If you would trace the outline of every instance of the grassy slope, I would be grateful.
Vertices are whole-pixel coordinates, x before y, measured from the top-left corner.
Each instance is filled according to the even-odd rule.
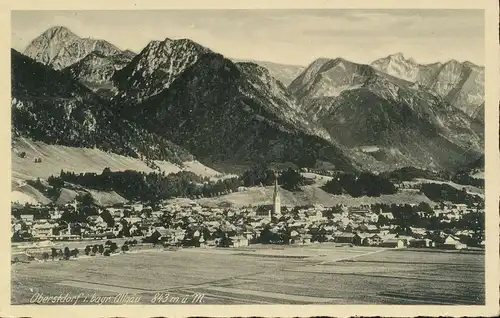
[[[28,139],[21,138],[13,142],[12,163],[12,188],[11,201],[23,203],[35,200],[42,203],[50,202],[43,194],[25,183],[25,180],[32,180],[37,178],[46,179],[52,175],[59,175],[61,169],[78,173],[83,172],[90,172],[101,173],[104,168],[108,167],[113,171],[134,170],[148,172],[154,171],[141,160],[102,151],[97,149],[79,148],[54,145],[49,145],[42,142],[35,142]],[[166,174],[178,172],[183,169],[205,176],[212,177],[220,175],[220,173],[195,161],[185,162],[183,168],[166,161],[154,161]],[[113,192],[106,192],[90,191],[96,200],[102,204],[123,202],[124,198]],[[75,191],[65,189],[58,201],[60,203],[66,203],[73,200],[76,195]],[[21,158],[16,154],[22,152],[26,153],[26,158]],[[34,158],[42,158],[42,163],[35,163]]]

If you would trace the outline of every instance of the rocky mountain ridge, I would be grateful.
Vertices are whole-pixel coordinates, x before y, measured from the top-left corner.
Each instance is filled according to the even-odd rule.
[[[162,159],[180,162],[193,157],[187,151],[179,147],[163,137],[151,134],[131,121],[115,116],[109,103],[75,80],[67,72],[58,71],[35,61],[11,49],[12,99],[12,130],[13,138],[20,137],[26,137],[36,141],[42,141],[46,143],[77,147],[96,148],[136,158]]]
[[[81,39],[65,28],[56,27],[48,30],[32,42],[26,51],[46,65],[42,75],[29,76],[30,69],[42,69],[41,64],[34,67],[30,61],[25,73],[17,70],[13,78],[13,113],[17,115],[16,133],[42,139],[46,142],[102,147],[136,156],[169,157],[190,152],[201,160],[241,165],[292,162],[301,166],[325,166],[344,170],[363,169],[381,171],[407,165],[436,169],[446,169],[474,159],[483,152],[484,133],[481,121],[472,119],[481,117],[481,106],[471,106],[481,99],[481,68],[469,63],[450,62],[420,65],[398,53],[368,65],[354,63],[344,59],[317,59],[292,80],[290,74],[299,71],[279,64],[263,62],[235,62],[189,39],[153,41],[137,54],[120,50],[105,41]],[[49,117],[36,115],[44,108],[51,110]],[[13,52],[13,65],[24,59]],[[45,76],[54,77],[38,87],[33,83],[45,80]],[[61,70],[52,74],[46,66]],[[41,121],[40,129],[32,129]]]
[[[484,102],[484,67],[479,66],[467,61],[462,63],[455,60],[451,60],[444,63],[436,63],[423,65],[417,63],[412,59],[406,59],[401,52],[375,61],[371,65],[376,69],[399,78],[415,83],[433,92],[470,116],[477,112]]]
[[[57,26],[49,29],[33,40],[24,51],[23,54],[41,63],[49,66],[57,70],[67,67],[77,62],[85,57],[90,53],[94,51],[106,56],[115,55],[123,52],[120,49],[105,40],[101,40],[88,38],[81,38],[65,27]]]
[[[394,166],[407,165],[437,169],[448,169],[460,162],[473,160],[483,152],[484,134],[482,125],[454,107],[448,102],[417,84],[383,73],[368,65],[358,64],[341,59],[320,59],[313,62],[289,87],[292,93],[303,105],[308,114],[328,131],[341,145],[368,153],[377,160]]]

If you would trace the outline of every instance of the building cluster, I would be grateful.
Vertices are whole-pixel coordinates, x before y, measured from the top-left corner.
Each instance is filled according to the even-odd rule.
[[[458,237],[465,235],[472,235],[471,231],[464,230],[451,233],[439,233],[441,238],[438,246],[435,237],[431,237],[426,228],[411,228],[411,236],[397,235],[396,225],[380,225],[378,221],[381,216],[393,221],[394,217],[391,212],[373,211],[370,206],[350,207],[341,207],[332,214],[332,209],[318,205],[292,209],[280,205],[275,197],[274,205],[268,207],[224,208],[201,206],[194,202],[180,204],[165,202],[154,208],[140,203],[128,204],[100,209],[100,215],[88,216],[85,222],[68,223],[60,219],[65,210],[78,213],[79,206],[52,207],[49,212],[50,218],[34,218],[34,215],[22,215],[18,218],[12,217],[12,235],[37,240],[69,240],[113,238],[123,236],[134,236],[143,237],[146,241],[175,246],[223,246],[240,247],[255,243],[308,244],[314,242],[333,242],[339,244],[364,245],[391,247],[439,247],[460,249],[466,247]],[[463,205],[451,203],[434,207],[434,214],[444,223],[457,219],[475,210]],[[264,234],[274,237],[274,242],[264,241]],[[112,219],[103,217],[104,213],[110,215]],[[48,207],[38,207],[43,210]]]
[[[81,211],[76,202],[62,207],[33,207],[33,209],[45,209],[45,213],[36,213],[36,215],[47,215],[47,218],[40,217],[34,218],[35,214],[21,214],[19,218],[12,216],[12,240],[64,240],[97,239],[138,236],[143,237],[145,242],[158,243],[173,246],[191,246],[202,247],[209,246],[242,247],[254,243],[307,244],[314,242],[331,242],[342,244],[393,247],[435,247],[459,249],[467,247],[460,239],[474,235],[473,231],[465,230],[431,233],[428,229],[412,227],[402,235],[395,224],[393,214],[382,210],[374,211],[371,206],[348,207],[344,206],[334,209],[317,205],[289,208],[281,205],[279,187],[276,181],[273,196],[273,204],[268,207],[226,208],[201,206],[194,202],[179,204],[166,201],[154,207],[139,203],[127,204],[100,209],[96,215],[90,215],[84,220],[72,221],[71,217],[62,218],[63,213],[80,215]],[[443,223],[459,220],[465,215],[479,209],[462,204],[455,204],[447,202],[433,207],[433,214],[428,211],[417,212],[421,218],[436,217]],[[383,217],[386,222],[378,222]]]

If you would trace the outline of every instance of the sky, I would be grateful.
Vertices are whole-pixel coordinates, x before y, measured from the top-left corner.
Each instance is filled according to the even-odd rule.
[[[350,9],[294,10],[281,10],[185,10],[115,11],[11,11],[11,46],[21,53],[31,41],[52,26],[65,26],[79,36],[106,40],[121,48],[139,52],[152,40],[188,38],[230,58],[255,60],[297,65],[307,65],[319,57],[333,58],[340,57],[359,63],[370,63],[379,58],[399,52],[421,64],[448,60],[469,61],[484,66],[484,12],[480,10],[439,10],[435,9],[419,10],[354,10]]]

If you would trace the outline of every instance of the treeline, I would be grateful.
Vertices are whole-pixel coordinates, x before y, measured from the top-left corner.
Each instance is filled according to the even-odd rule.
[[[254,168],[246,171],[242,174],[241,179],[243,185],[247,187],[258,186],[270,186],[274,185],[276,179],[278,180],[278,184],[283,188],[290,191],[300,191],[300,187],[310,183],[310,181],[303,177],[300,172],[290,167],[285,170],[278,172],[276,170],[267,168]]]
[[[385,177],[366,172],[364,172],[358,175],[349,173],[343,174],[339,174],[327,182],[322,188],[325,191],[335,195],[348,194],[354,197],[368,196],[373,197],[377,197],[383,194],[395,194],[397,190],[393,183]]]
[[[70,183],[92,189],[104,191],[114,191],[129,200],[133,200],[154,202],[158,200],[176,197],[186,197],[193,198],[218,196],[229,193],[236,192],[240,186],[250,187],[259,185],[272,186],[277,178],[280,186],[290,191],[300,191],[300,187],[312,182],[301,175],[299,171],[292,168],[287,169],[275,174],[274,170],[268,169],[253,169],[246,171],[239,177],[226,178],[213,181],[209,178],[200,176],[188,171],[184,171],[168,174],[156,172],[147,173],[129,170],[116,172],[112,172],[109,168],[105,168],[102,173],[77,173],[61,171],[59,176],[52,176],[48,177],[49,190],[39,180],[33,181],[33,185],[46,193],[50,192],[52,197],[56,198],[66,183]]]
[[[151,201],[176,197],[208,197],[236,191],[241,184],[239,178],[233,178],[221,179],[217,181],[212,181],[187,171],[183,171],[169,174],[153,172],[147,174],[143,172],[132,171],[130,170],[117,172],[113,172],[108,167],[100,174],[92,173],[76,174],[72,172],[67,172],[61,171],[59,177],[50,177],[48,181],[50,185],[56,188],[61,188],[65,182],[71,183],[94,189],[106,191],[115,191],[128,200]]]
[[[479,188],[484,189],[484,179],[480,179],[474,178],[467,172],[460,172],[462,173],[458,173],[451,178],[451,182],[452,181],[458,184],[467,185],[471,185]]]
[[[417,178],[437,180],[444,180],[450,178],[444,173],[439,173],[421,169],[413,167],[405,167],[388,172],[381,173],[381,177],[391,180],[395,182],[411,181]]]
[[[421,192],[425,195],[431,200],[437,202],[449,201],[458,204],[466,204],[469,206],[477,205],[480,208],[484,208],[484,200],[480,197],[476,195],[469,194],[465,189],[460,190],[447,184],[426,183],[421,185]]]

